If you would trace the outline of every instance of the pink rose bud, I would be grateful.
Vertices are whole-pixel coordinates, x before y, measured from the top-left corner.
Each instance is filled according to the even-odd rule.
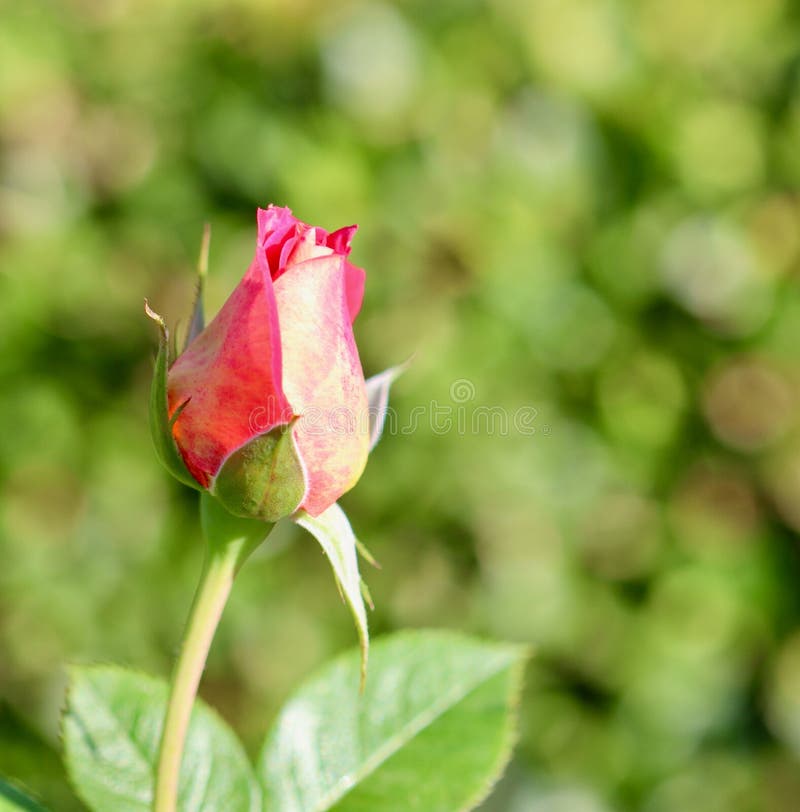
[[[163,462],[183,481],[211,491],[232,514],[273,521],[302,509],[317,517],[357,482],[365,466],[370,446],[367,391],[351,325],[363,301],[364,271],[347,262],[356,225],[330,233],[297,220],[288,208],[258,209],[258,235],[255,256],[247,272],[212,322],[191,339],[186,349],[167,370],[164,328],[151,408],[156,445]]]

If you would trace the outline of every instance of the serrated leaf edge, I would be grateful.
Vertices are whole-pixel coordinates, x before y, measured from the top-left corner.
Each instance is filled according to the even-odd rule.
[[[339,782],[347,784],[343,790],[335,785],[328,795],[323,797],[312,812],[326,812],[366,778],[373,773],[402,747],[448,712],[462,702],[483,684],[507,668],[512,669],[515,661],[511,660],[495,670],[481,674],[480,679],[467,686],[460,686],[443,695],[440,699],[401,728],[368,758],[356,772],[348,775]],[[464,812],[473,808],[474,804],[470,803],[458,812]],[[479,799],[486,796],[479,794]]]
[[[66,667],[68,681],[63,708],[59,722],[59,740],[66,757],[66,738],[64,725],[74,685],[73,672],[114,672],[134,676],[150,684],[151,688],[160,686],[168,693],[169,685],[164,679],[147,673],[140,669],[126,667],[117,664],[94,663],[89,665],[71,664]],[[245,764],[249,767],[253,801],[249,812],[263,812],[264,804],[264,794],[259,777],[241,741],[229,724],[216,710],[201,698],[197,697],[193,706],[192,713],[199,707],[224,729],[230,733],[238,748]],[[64,758],[68,782],[76,794],[90,809],[94,808],[84,796],[74,781],[69,760]],[[164,701],[166,706],[167,693],[165,693]],[[149,761],[147,766],[152,766]]]
[[[529,660],[532,655],[532,649],[523,646],[521,657],[511,665],[510,672],[511,689],[507,698],[506,707],[507,711],[503,742],[486,781],[478,788],[470,800],[463,806],[459,808],[456,812],[469,812],[474,809],[487,799],[504,774],[520,736],[520,725],[518,712],[524,686],[524,674]]]
[[[395,644],[408,639],[430,639],[438,637],[447,642],[459,641],[466,644],[480,644],[497,649],[504,649],[509,657],[507,662],[461,691],[449,706],[442,708],[430,718],[430,725],[483,684],[507,667],[512,673],[512,690],[509,694],[506,704],[508,711],[503,747],[493,765],[492,774],[466,804],[453,812],[468,812],[488,796],[500,778],[518,740],[519,724],[513,711],[519,706],[523,685],[523,676],[527,663],[533,652],[532,647],[524,644],[504,643],[478,638],[458,632],[431,629],[425,630],[418,629],[397,632],[373,644],[373,648],[389,642]],[[341,779],[311,812],[327,812],[361,782],[399,750],[396,746],[372,766],[375,757],[366,760],[364,764],[371,764],[370,769],[365,771],[363,766],[356,771]],[[353,655],[351,650],[327,662],[302,682],[289,697],[286,704],[290,703],[294,697],[316,683],[324,672],[340,666]],[[258,755],[256,772],[258,781],[262,782],[262,770],[275,728],[273,724]],[[426,728],[421,726],[414,733],[412,738]],[[277,723],[285,705],[279,711]],[[397,740],[398,733],[390,740]],[[341,786],[346,781],[347,787]]]
[[[64,758],[63,758],[67,782],[79,799],[90,809],[94,809],[94,805],[85,797],[73,774],[72,760],[70,753],[65,726],[72,704],[72,696],[76,686],[75,676],[78,672],[99,671],[115,671],[129,673],[146,679],[150,676],[142,671],[113,664],[99,663],[89,664],[87,665],[74,663],[66,665],[67,683],[63,705],[59,718],[58,738]]]

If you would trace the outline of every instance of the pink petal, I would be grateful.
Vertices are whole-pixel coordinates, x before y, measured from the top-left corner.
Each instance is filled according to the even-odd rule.
[[[351,323],[354,321],[360,310],[363,301],[365,286],[365,277],[366,275],[364,270],[345,261],[345,279],[347,304]]]
[[[270,205],[267,209],[258,209],[258,244],[263,247],[271,275],[274,282],[292,266],[313,258],[333,252],[346,258],[350,252],[352,239],[359,226],[354,225],[341,228],[329,234],[324,228],[311,226],[295,218],[289,208]],[[351,323],[360,311],[364,293],[365,275],[364,270],[346,262],[346,294]]]
[[[188,400],[173,427],[173,435],[189,470],[201,485],[207,487],[228,455],[252,437],[291,419],[292,411],[281,385],[281,347],[275,296],[265,254],[259,243],[254,260],[246,274],[212,322],[174,363],[168,374],[168,390],[170,414]],[[259,236],[261,236],[261,212],[259,212]]]
[[[277,278],[285,269],[285,260],[283,253],[286,242],[293,239],[296,235],[297,226],[302,224],[293,215],[289,208],[270,205],[266,210],[258,208],[257,212],[258,234],[258,244],[264,252],[273,280]]]
[[[303,233],[299,234],[291,243],[287,241],[287,247],[291,244],[291,249],[288,253],[285,246],[283,253],[287,253],[285,264],[287,267],[291,265],[298,264],[312,258],[335,254],[332,249],[320,242],[318,233],[321,229],[312,227],[304,229]]]
[[[345,256],[349,255],[351,248],[351,242],[354,235],[358,228],[357,224],[352,226],[344,227],[326,236],[325,244],[336,252]]]
[[[363,301],[365,282],[365,273],[363,269],[346,262],[346,293],[351,322],[354,321],[360,310]],[[351,242],[358,228],[357,224],[337,230],[326,236],[325,244],[337,253],[347,257],[351,250]]]
[[[275,296],[281,325],[284,391],[300,418],[295,428],[297,445],[306,470],[308,487],[302,507],[316,517],[356,483],[365,465],[369,447],[367,396],[362,369],[353,336],[346,295],[346,273],[342,256],[333,255],[314,258],[293,266],[275,282]]]

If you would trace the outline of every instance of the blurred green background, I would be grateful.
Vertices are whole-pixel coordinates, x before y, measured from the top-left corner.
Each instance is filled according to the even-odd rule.
[[[256,205],[289,204],[300,218],[331,229],[358,221],[353,260],[368,270],[367,297],[356,331],[367,374],[417,354],[393,395],[398,425],[379,445],[359,486],[343,500],[354,527],[384,566],[366,575],[376,603],[373,634],[414,626],[447,626],[534,644],[515,763],[484,809],[488,812],[786,812],[800,809],[800,196],[800,12],[786,0],[460,0],[330,3],[320,0],[0,1],[0,732],[0,772],[23,779],[58,810],[75,810],[54,757],[67,662],[116,661],[166,676],[175,653],[201,561],[194,494],[169,480],[151,450],[145,415],[156,333],[141,311],[144,295],[174,322],[189,316],[202,222],[212,222],[210,309],[218,308],[252,258]],[[319,547],[300,531],[284,527],[244,568],[216,641],[202,691],[255,750],[276,709],[301,678],[356,638]],[[471,415],[483,407],[535,410],[534,433],[471,427]],[[446,432],[422,417],[413,433],[401,432],[414,410],[432,403],[466,419]]]

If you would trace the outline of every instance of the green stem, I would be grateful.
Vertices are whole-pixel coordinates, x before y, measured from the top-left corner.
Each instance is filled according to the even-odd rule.
[[[208,541],[206,559],[190,614],[181,651],[174,670],[157,765],[153,805],[153,812],[175,812],[177,806],[179,775],[187,731],[196,695],[211,644],[233,584],[236,573],[247,557],[266,536],[270,528],[263,523],[235,518],[225,513],[212,497],[202,494],[201,509],[204,530]]]

